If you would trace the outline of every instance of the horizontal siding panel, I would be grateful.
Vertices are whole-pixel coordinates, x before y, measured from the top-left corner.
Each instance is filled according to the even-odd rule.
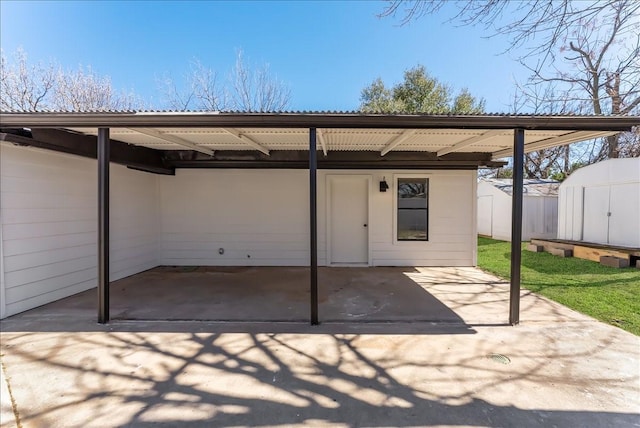
[[[188,259],[209,258],[219,260],[238,258],[257,259],[271,259],[275,256],[284,260],[299,258],[308,257],[308,251],[282,251],[278,249],[262,250],[249,249],[243,250],[226,250],[224,254],[220,255],[217,250],[213,251],[183,250],[165,250],[163,252],[167,258],[174,259]]]
[[[276,233],[261,231],[258,233],[207,233],[194,231],[189,233],[179,233],[163,232],[162,243],[179,242],[235,242],[239,243],[246,242],[303,242],[309,240],[309,233]]]
[[[109,262],[113,265],[117,263],[130,263],[131,265],[136,264],[141,264],[140,260],[146,261],[156,259],[158,258],[155,249],[155,247],[153,248],[150,247],[146,249],[140,248],[136,251],[111,251],[112,255]]]
[[[162,223],[163,235],[177,235],[185,233],[190,233],[194,235],[201,234],[218,234],[230,236],[235,235],[259,235],[263,234],[270,235],[309,235],[309,225],[305,222],[289,222],[282,224],[273,224],[269,225],[259,218],[247,223],[240,223],[215,219],[211,219],[206,223],[198,226],[197,221],[189,218],[185,218],[181,222],[171,223]],[[184,222],[189,222],[190,226],[185,225]]]
[[[153,247],[157,247],[158,241],[156,237],[151,234],[146,235],[138,236],[130,236],[126,238],[113,239],[111,236],[110,244],[111,250],[120,252],[130,250],[135,251],[138,249],[143,247],[149,250]]]
[[[46,185],[47,179],[56,176],[56,181],[60,182],[71,181],[77,182],[79,186],[87,186],[93,182],[97,183],[97,161],[92,162],[85,158],[76,157],[70,162],[62,162],[58,159],[40,163],[28,162],[13,157],[10,162],[3,162],[2,176],[11,177],[24,179],[32,181],[32,189],[35,182],[42,181]],[[15,156],[15,153],[6,153],[6,149],[3,146],[3,156]],[[85,180],[78,180],[84,177],[88,178]],[[24,154],[18,154],[19,158]]]
[[[246,248],[249,243],[252,249],[257,250],[290,251],[305,251],[309,249],[309,241],[308,237],[304,240],[290,241],[248,241],[244,242],[230,241],[214,241],[208,242],[186,241],[163,241],[163,249],[170,251],[192,250],[197,251],[213,251],[217,252],[221,247],[226,250],[238,250]]]
[[[45,280],[48,278],[53,278],[64,275],[67,273],[81,271],[97,267],[97,257],[89,256],[63,261],[11,272],[5,272],[6,289],[8,289],[30,283]]]
[[[375,251],[373,254],[373,258],[377,259],[394,260],[419,259],[428,260],[458,260],[469,259],[471,256],[469,251],[460,250],[462,251],[437,251],[429,252],[425,251],[421,252],[408,252],[404,253],[389,251]]]
[[[89,208],[97,211],[97,196],[95,196],[96,188],[84,193],[72,194],[63,194],[59,195],[41,191],[35,192],[18,192],[14,193],[3,190],[3,208],[26,209],[59,208],[63,207],[68,208]]]
[[[47,208],[17,209],[3,208],[2,214],[3,224],[24,224],[67,221],[71,218],[83,221],[92,221],[97,223],[97,209],[80,207],[76,208]]]
[[[82,283],[91,282],[94,287],[97,285],[97,268],[92,268],[82,271],[72,272],[58,277],[48,278],[44,280],[23,285],[19,287],[7,288],[5,292],[8,304],[14,303],[21,300],[25,300],[39,295],[43,295],[59,289]]]
[[[56,173],[42,174],[32,174],[28,177],[22,177],[8,176],[3,172],[3,186],[8,193],[45,194],[59,195],[82,194],[97,191],[97,175],[94,171],[89,174],[71,175],[67,172],[64,176],[59,176],[53,181],[46,180]],[[18,192],[21,188],[25,189],[25,192]]]
[[[125,277],[151,269],[159,265],[156,257],[148,254],[125,260],[116,261],[111,263],[110,274],[110,281],[116,281]]]
[[[15,224],[3,225],[3,236],[5,241],[18,240],[33,238],[38,238],[90,232],[97,233],[97,225],[95,221],[73,220],[69,220],[61,222],[26,224]]]
[[[461,244],[467,246],[471,240],[476,238],[471,233],[449,234],[450,235],[429,231],[429,241],[427,241],[428,245],[443,244]],[[386,245],[393,245],[393,238],[390,232],[389,236],[376,235],[371,237],[371,244],[377,248],[382,248]],[[396,245],[401,245],[406,244],[403,242]]]
[[[209,258],[191,259],[174,259],[169,258],[165,259],[162,259],[162,265],[171,266],[309,266],[309,259],[291,259],[283,261],[281,258],[259,259],[249,259],[243,258],[219,260]]]
[[[3,211],[3,259],[6,269],[5,275],[8,315],[96,286],[97,280],[97,161],[40,150],[25,149],[2,144],[0,192],[0,201]],[[111,165],[111,279],[119,278],[157,266],[159,253],[159,193],[157,176],[128,169],[118,165]]]
[[[94,280],[82,283],[72,284],[62,288],[59,288],[43,294],[39,294],[14,303],[7,303],[7,316],[9,316],[58,300],[96,287],[96,281]]]
[[[158,248],[154,245],[149,244],[147,245],[143,245],[133,248],[129,248],[121,250],[115,250],[111,249],[110,254],[110,260],[112,263],[115,262],[130,259],[134,259],[140,257],[150,258],[151,257],[157,258],[156,249]]]
[[[4,266],[5,272],[11,272],[50,264],[75,259],[80,257],[91,256],[97,258],[97,245],[83,245],[79,246],[63,248],[56,251],[45,251],[33,253],[21,254],[4,258]]]
[[[76,233],[64,235],[23,239],[9,241],[5,241],[3,249],[5,256],[12,256],[22,254],[27,254],[37,252],[55,250],[63,248],[72,247],[89,244],[97,246],[97,232],[89,233]]]
[[[378,254],[382,253],[397,254],[405,257],[408,254],[421,254],[437,252],[466,251],[468,250],[468,243],[432,243],[404,242],[400,242],[396,244],[387,244],[376,246],[373,252]]]

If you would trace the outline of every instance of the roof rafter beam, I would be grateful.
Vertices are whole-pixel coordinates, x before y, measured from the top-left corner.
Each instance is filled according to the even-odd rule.
[[[268,149],[251,138],[234,128],[220,128],[229,134],[232,135],[246,144],[261,152],[266,155],[269,155],[270,153],[269,149]]]
[[[418,131],[415,129],[407,129],[397,136],[390,141],[381,151],[381,156],[384,156],[410,137],[414,135]]]
[[[616,134],[619,132],[611,131],[601,131],[597,132],[591,131],[577,131],[528,144],[525,145],[525,153],[557,146],[569,144],[571,143],[584,141]],[[492,154],[492,159],[500,159],[500,158],[512,156],[513,152],[513,148],[503,149]]]
[[[87,158],[97,159],[97,137],[93,135],[88,135],[56,129],[38,128],[31,131],[31,136],[0,132],[0,141],[5,141],[22,146],[31,146],[63,153],[67,153]],[[153,173],[175,175],[175,169],[166,162],[162,151],[126,143],[118,140],[110,139],[110,156],[111,162],[139,170]]]
[[[316,133],[325,157],[327,156],[327,148],[323,133],[322,132],[320,128],[316,129]]]
[[[452,146],[443,148],[436,153],[439,157],[462,149],[467,147],[471,145],[485,140],[505,132],[504,130],[490,130],[481,134],[467,139],[455,144]]]
[[[188,148],[198,152],[206,154],[212,156],[214,155],[214,151],[210,149],[204,148],[192,142],[177,136],[170,134],[165,133],[152,128],[127,128],[135,132],[136,132],[153,137],[178,145]]]

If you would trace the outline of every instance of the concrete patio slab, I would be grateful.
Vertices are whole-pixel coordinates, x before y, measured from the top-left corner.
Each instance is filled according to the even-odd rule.
[[[14,409],[22,426],[77,427],[326,426],[349,427],[487,426],[640,427],[640,338],[577,313],[529,292],[522,292],[522,324],[515,327],[503,326],[508,306],[508,285],[477,270],[441,269],[414,269],[403,274],[458,317],[439,322],[359,322],[329,322],[313,327],[301,322],[116,321],[106,326],[95,324],[95,308],[45,307],[0,322],[2,362],[15,404],[11,413],[2,411],[2,426],[12,426]],[[336,317],[345,315],[344,306],[335,306]]]
[[[302,322],[309,320],[309,270],[303,267],[159,267],[112,283],[110,288],[111,318],[115,320],[178,320]],[[476,268],[464,267],[430,268],[400,267],[379,267],[375,268],[319,268],[319,320],[326,322],[413,322],[420,321],[477,324],[503,324],[507,322],[509,308],[507,283]],[[27,318],[33,316],[40,320],[43,316],[62,318],[71,315],[89,320],[96,318],[96,290],[93,289],[18,315]],[[530,316],[539,320],[554,314],[549,302],[531,298]]]

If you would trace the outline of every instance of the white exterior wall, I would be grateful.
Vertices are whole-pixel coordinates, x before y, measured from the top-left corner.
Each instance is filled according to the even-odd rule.
[[[309,225],[308,172],[304,170],[178,170],[176,176],[159,176],[161,193],[161,265],[274,265],[307,266],[309,262]],[[476,171],[334,171],[320,170],[318,174],[318,259],[320,265],[327,264],[327,175],[370,175],[372,183],[369,196],[369,240],[370,264],[374,266],[405,265],[432,266],[470,266],[476,263],[475,188]],[[395,179],[399,176],[422,176],[430,178],[429,242],[397,242],[394,238],[394,215]],[[378,192],[378,183],[385,176],[391,188],[385,193]],[[220,247],[225,251],[219,255]]]
[[[248,265],[263,266],[276,265],[307,266],[309,257],[309,231],[308,172],[304,170],[274,170],[182,169],[176,171],[176,176],[159,176],[161,193],[161,265],[208,265],[243,266]],[[219,254],[220,247],[224,250],[224,254]]]
[[[208,169],[178,170],[176,176],[161,176],[132,170],[111,164],[111,281],[160,265],[206,265],[307,266],[309,262],[309,223],[308,172],[304,170],[244,170]],[[0,315],[6,317],[94,287],[97,283],[97,166],[94,160],[39,149],[18,147],[3,142],[0,146]],[[318,252],[320,265],[327,265],[327,184],[330,176],[357,175],[368,179],[368,264],[374,266],[472,266],[476,264],[476,171],[332,171],[320,170],[318,175]],[[429,177],[429,240],[425,242],[398,242],[395,236],[396,211],[395,202],[398,177]],[[391,187],[386,193],[379,192],[378,184],[385,177]]]
[[[97,286],[97,168],[95,160],[30,148],[23,148],[0,143],[0,255],[0,307],[3,318]],[[158,205],[157,176],[132,170],[116,165],[111,166],[111,279],[115,280],[153,267],[158,265],[158,223],[156,217]]]
[[[478,204],[484,211],[478,215],[478,232],[491,231],[491,237],[500,240],[511,241],[512,197],[489,183],[481,181],[478,185]],[[528,196],[524,195],[523,200],[522,240],[527,241],[534,238],[549,239],[556,239],[558,219],[558,198],[550,196]]]
[[[590,242],[620,246],[640,248],[640,229],[637,225],[640,217],[640,158],[631,158],[627,159],[610,159],[579,169],[560,185],[559,193],[558,238],[563,239]]]

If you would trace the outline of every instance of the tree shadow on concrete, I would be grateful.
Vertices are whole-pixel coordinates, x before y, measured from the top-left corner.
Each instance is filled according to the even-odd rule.
[[[567,351],[562,342],[549,335],[537,336],[543,343],[544,354],[516,347],[509,354],[514,366],[494,365],[485,358],[486,342],[481,340],[451,346],[451,350],[416,347],[414,338],[343,334],[310,336],[298,334],[212,333],[152,334],[138,333],[48,334],[14,334],[3,342],[4,359],[14,391],[38,389],[35,402],[28,393],[16,397],[23,423],[41,426],[123,426],[132,427],[165,426],[195,427],[208,426],[346,426],[350,427],[423,426],[635,426],[639,421],[638,414],[589,410],[556,410],[561,403],[555,403],[551,409],[505,403],[529,403],[520,394],[538,395],[534,402],[540,402],[540,390],[555,384],[564,389],[588,388],[591,383],[603,384],[606,391],[633,391],[638,375],[630,374],[623,380],[620,373],[597,373],[588,379],[576,378],[576,367],[582,359],[604,358],[602,349],[613,342],[589,345],[580,350]],[[48,372],[55,374],[56,383],[39,384],[32,378]],[[552,362],[560,365],[559,371],[549,369]]]

